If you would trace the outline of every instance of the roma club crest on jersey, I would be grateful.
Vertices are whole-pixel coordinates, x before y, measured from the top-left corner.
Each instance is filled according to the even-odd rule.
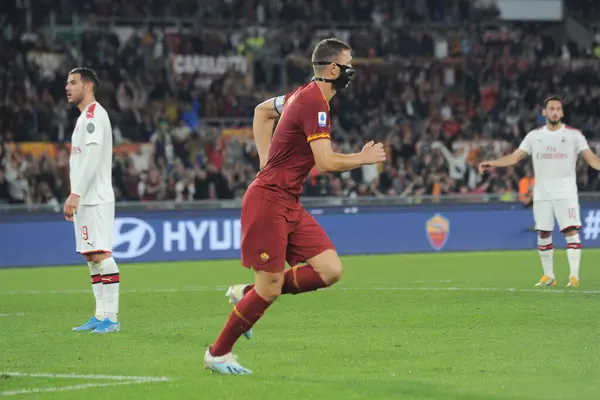
[[[433,215],[433,217],[426,221],[426,229],[427,237],[431,246],[436,250],[441,250],[446,244],[449,237],[449,220],[439,214]]]

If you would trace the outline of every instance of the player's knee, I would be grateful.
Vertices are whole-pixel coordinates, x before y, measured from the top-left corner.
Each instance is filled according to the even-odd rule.
[[[282,289],[284,281],[284,273],[271,273],[257,272],[255,276],[255,284],[254,289],[259,296],[265,300],[269,302],[274,302],[282,293]]]
[[[336,260],[332,260],[326,267],[321,270],[320,274],[323,281],[329,285],[332,285],[336,283],[341,280],[343,270],[342,269],[342,265],[341,261],[338,257]]]
[[[578,235],[578,229],[574,228],[571,228],[567,229],[562,232],[563,234],[566,238],[573,237],[577,235]]]
[[[277,284],[263,285],[260,286],[257,284],[254,289],[259,296],[268,302],[273,303],[282,293],[282,286]]]
[[[341,279],[342,273],[342,264],[340,259],[335,250],[330,249],[308,260],[307,263],[314,268],[314,269],[320,276],[323,281],[328,285],[333,285]]]
[[[547,239],[547,238],[551,237],[552,233],[553,232],[545,231],[539,231],[538,234],[539,238],[543,239]]]
[[[91,258],[89,260],[86,258],[87,261],[91,261],[97,263],[99,263],[108,258],[112,256],[111,255],[110,253],[106,253],[102,252],[104,253],[94,253],[88,256]]]

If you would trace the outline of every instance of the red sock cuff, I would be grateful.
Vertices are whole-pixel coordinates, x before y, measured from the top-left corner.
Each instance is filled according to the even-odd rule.
[[[119,283],[120,281],[120,274],[118,273],[115,273],[111,274],[105,274],[101,276],[102,283],[105,284],[112,284]]]
[[[253,324],[262,316],[264,312],[271,304],[265,300],[252,288],[249,292],[245,294],[241,301],[234,307],[234,313],[236,310],[239,318],[247,321]]]
[[[99,274],[93,274],[95,275],[91,275],[91,283],[94,284],[101,283],[102,281],[101,275]]]

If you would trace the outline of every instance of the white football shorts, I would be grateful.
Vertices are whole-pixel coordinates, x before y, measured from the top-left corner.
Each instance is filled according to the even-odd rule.
[[[115,202],[110,202],[97,205],[80,205],[74,219],[75,234],[76,240],[76,251],[82,254],[98,252],[112,252],[113,235],[115,215]]]
[[[552,232],[554,229],[555,218],[560,230],[563,231],[569,228],[581,228],[580,209],[578,199],[562,199],[560,200],[544,200],[538,201],[534,200],[533,208],[536,230]]]

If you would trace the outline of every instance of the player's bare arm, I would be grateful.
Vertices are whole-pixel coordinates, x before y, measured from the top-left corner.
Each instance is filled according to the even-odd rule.
[[[495,160],[485,161],[479,164],[479,172],[481,173],[492,168],[499,168],[508,167],[514,165],[518,163],[528,156],[526,151],[518,149],[509,155]]]
[[[261,103],[255,108],[253,122],[253,133],[259,157],[260,165],[260,169],[262,170],[266,164],[268,157],[275,120],[280,116],[280,111],[278,111],[278,107],[283,107],[283,96],[269,99]],[[281,102],[280,106],[276,103]]]
[[[593,151],[588,148],[588,149],[583,150],[581,154],[585,162],[592,168],[600,171],[600,159]]]
[[[315,159],[316,167],[323,172],[341,172],[353,169],[366,164],[373,164],[386,161],[386,154],[382,143],[375,143],[371,141],[366,144],[360,153],[348,154],[342,154],[334,152],[331,145],[331,141],[326,139],[310,141],[310,145]]]

